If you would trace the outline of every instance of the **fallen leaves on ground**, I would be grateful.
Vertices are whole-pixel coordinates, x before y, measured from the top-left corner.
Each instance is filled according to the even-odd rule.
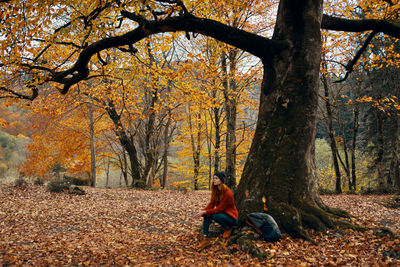
[[[376,236],[373,230],[362,232],[347,230],[330,230],[325,236],[315,232],[312,237],[318,242],[317,246],[300,239],[294,239],[286,235],[278,243],[267,243],[261,240],[253,241],[256,246],[266,251],[268,255],[267,259],[261,262],[242,251],[238,251],[217,241],[211,248],[198,252],[196,249],[201,221],[192,219],[197,210],[205,206],[208,202],[209,192],[203,191],[146,191],[142,190],[85,188],[87,194],[82,196],[63,193],[48,193],[43,186],[30,185],[23,189],[8,185],[0,185],[0,265],[47,266],[107,266],[111,265],[125,266],[269,266],[284,265],[299,266],[333,266],[342,265],[355,266],[384,265],[391,266],[400,265],[400,240],[390,235]],[[386,196],[339,195],[323,197],[325,203],[332,207],[343,208],[357,217],[353,221],[365,226],[389,228],[396,233],[400,233],[400,210],[386,208],[381,204]]]

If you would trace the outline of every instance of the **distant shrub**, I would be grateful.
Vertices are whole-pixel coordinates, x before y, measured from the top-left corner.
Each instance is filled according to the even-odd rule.
[[[87,193],[84,190],[79,187],[75,185],[71,185],[68,190],[68,193],[71,194],[81,195],[85,195]]]
[[[172,184],[172,188],[178,190],[178,191],[187,192],[188,190],[192,190],[192,183],[194,182],[187,180],[183,180],[185,181],[173,182]]]
[[[68,190],[70,185],[67,182],[63,181],[55,180],[51,180],[47,185],[47,189],[48,191],[56,193],[66,191],[64,190]]]
[[[68,181],[64,180],[61,181],[57,180],[51,180],[47,185],[47,190],[54,193],[66,192],[70,194],[83,195],[87,194],[86,193],[84,190],[79,187],[75,185],[71,185]]]
[[[147,189],[147,185],[146,185],[145,181],[141,180],[135,180],[133,184],[133,188],[146,189]]]
[[[27,183],[23,178],[19,178],[15,180],[15,186],[19,188],[22,188],[26,186],[27,184]]]
[[[44,181],[39,177],[35,178],[34,177],[33,184],[39,185],[43,185],[44,183]]]
[[[76,177],[75,177],[64,175],[63,180],[64,178],[64,181],[72,185],[85,186],[91,185],[90,184],[90,180],[86,178]]]

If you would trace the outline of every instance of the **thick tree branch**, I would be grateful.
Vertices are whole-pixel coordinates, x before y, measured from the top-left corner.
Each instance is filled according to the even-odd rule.
[[[400,24],[393,23],[383,20],[368,19],[362,20],[355,20],[339,18],[328,15],[323,15],[321,26],[322,29],[333,30],[338,31],[357,32],[370,31],[370,30],[383,33],[396,38],[400,38]]]
[[[181,31],[199,33],[213,38],[241,49],[261,58],[263,61],[267,61],[271,56],[288,47],[286,42],[273,41],[267,38],[232,27],[213,20],[197,18],[191,15],[187,15],[167,18],[161,21],[149,21],[135,14],[122,10],[121,14],[125,17],[135,21],[139,23],[139,27],[120,36],[105,38],[93,43],[84,49],[82,51],[77,61],[72,68],[55,74],[51,80],[64,84],[64,88],[60,92],[66,94],[71,86],[86,78],[89,73],[88,64],[92,56],[103,50],[115,47],[129,46],[151,35],[158,33]]]

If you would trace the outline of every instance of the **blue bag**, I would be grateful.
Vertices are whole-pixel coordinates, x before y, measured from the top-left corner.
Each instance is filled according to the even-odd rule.
[[[278,226],[273,217],[265,213],[258,212],[254,212],[247,215],[247,218],[246,223],[256,230],[256,231],[265,241],[270,242],[274,242],[279,240],[282,236]]]

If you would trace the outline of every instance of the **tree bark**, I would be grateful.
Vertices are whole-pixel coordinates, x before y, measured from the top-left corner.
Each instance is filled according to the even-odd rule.
[[[320,26],[322,11],[322,1],[293,1],[285,0],[280,2],[273,40],[288,40],[291,47],[269,59],[264,58],[264,77],[262,85],[259,114],[254,139],[235,196],[240,215],[240,219],[244,219],[247,213],[263,210],[263,196],[267,200],[266,205],[270,214],[275,218],[283,230],[293,236],[308,238],[303,226],[309,227],[322,231],[333,226],[333,222],[328,213],[327,209],[318,196],[315,189],[315,167],[313,150],[315,141],[318,84],[321,50]]]
[[[145,129],[145,141],[144,145],[145,151],[144,150],[145,161],[143,171],[143,175],[144,179],[146,182],[147,187],[151,188],[152,187],[153,177],[153,172],[151,171],[154,166],[154,160],[155,162],[152,144],[152,139],[154,134],[155,114],[153,111],[155,103],[157,99],[157,91],[155,91],[152,97],[149,117],[146,124]]]
[[[155,105],[158,101],[158,87],[153,87],[148,89],[146,95],[149,99],[148,114],[148,118],[145,127],[144,157],[145,161],[144,163],[143,174],[142,174],[148,188],[152,188],[153,178],[154,174],[155,162],[156,161],[152,142],[154,137],[154,131],[156,118]],[[151,66],[152,64],[157,65],[157,62],[153,55],[151,49],[149,42],[147,45],[147,50]],[[151,73],[150,78],[151,82],[149,83],[152,84],[155,78]]]
[[[234,191],[236,188],[236,111],[236,84],[234,78],[236,66],[236,60],[237,50],[233,49],[229,51],[228,56],[224,51],[222,54],[222,68],[224,75],[223,81],[224,91],[225,104],[226,122],[227,127],[226,138],[226,165],[225,172],[226,178],[225,183],[228,187]],[[228,68],[227,59],[229,59],[229,70]]]
[[[136,187],[136,186],[139,181],[143,181],[141,174],[140,168],[140,164],[137,155],[137,151],[132,138],[129,137],[124,128],[122,124],[120,116],[117,112],[112,102],[110,102],[106,108],[107,113],[113,122],[115,127],[115,132],[119,140],[121,145],[128,154],[131,170],[131,174],[132,178],[131,185],[132,187]]]

